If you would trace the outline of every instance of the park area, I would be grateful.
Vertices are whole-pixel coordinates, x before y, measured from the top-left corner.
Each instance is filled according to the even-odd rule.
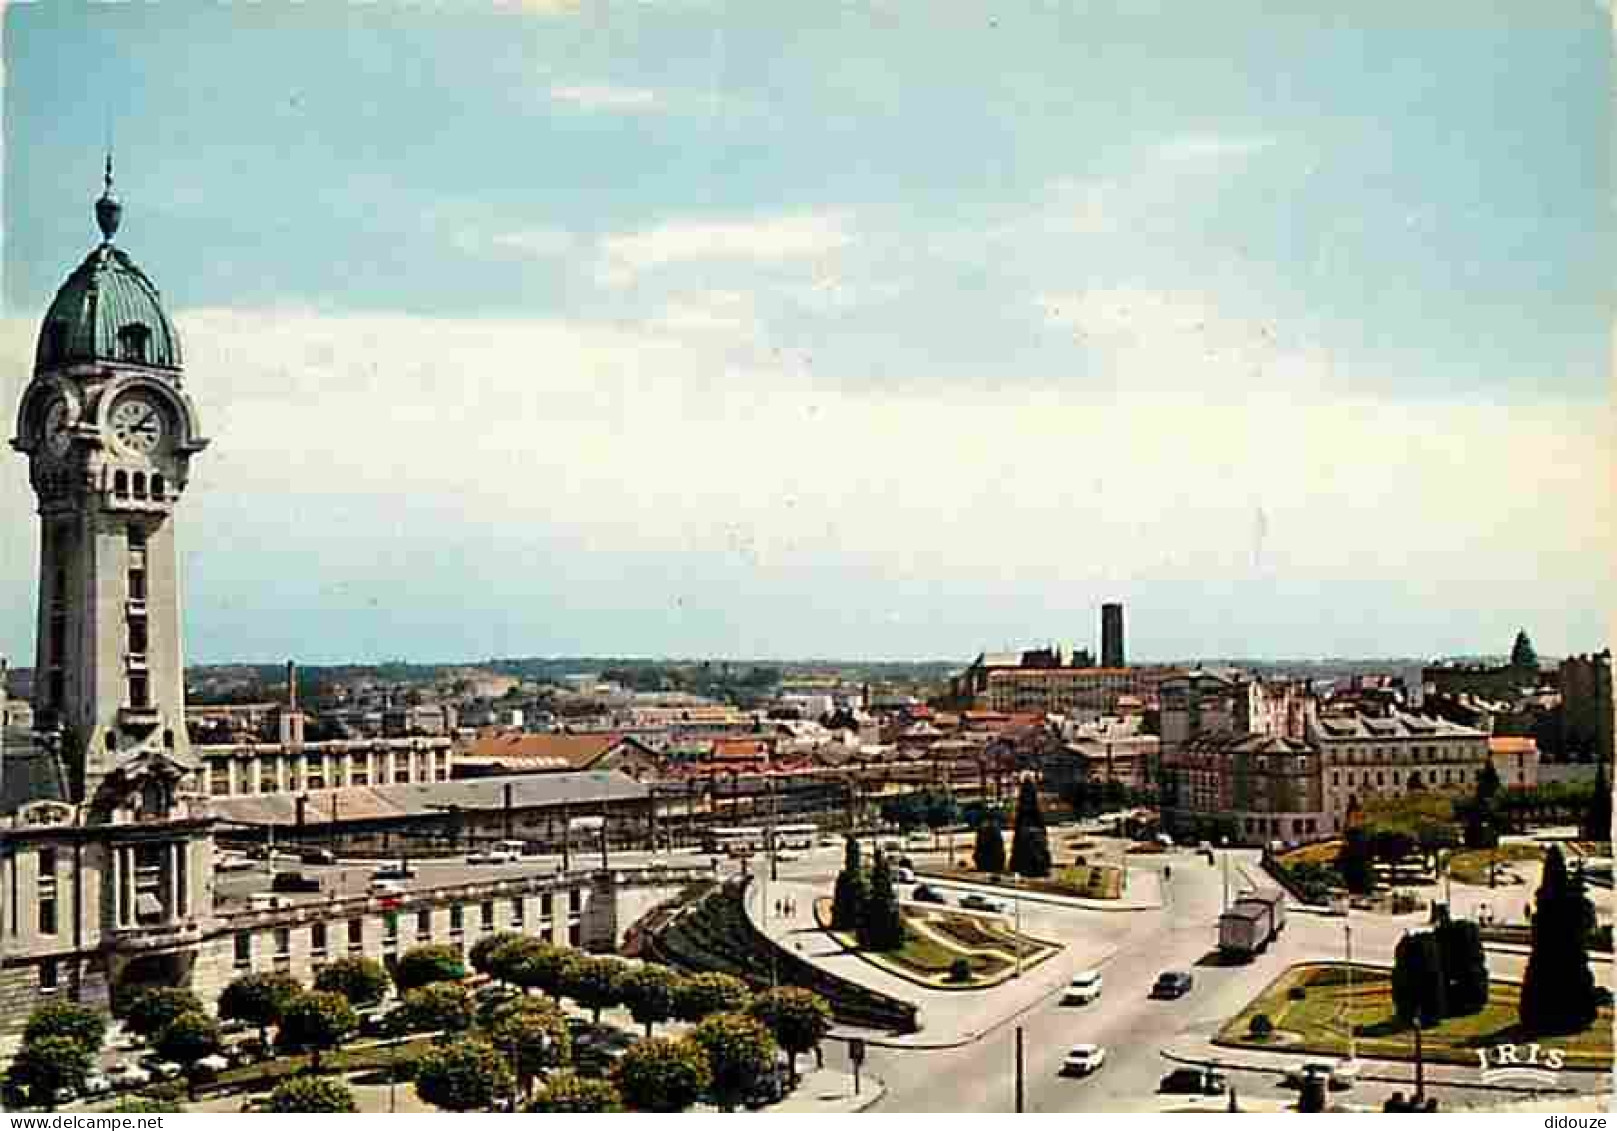
[[[909,980],[935,989],[982,989],[1014,976],[1020,955],[1022,969],[1029,969],[1060,951],[1059,945],[1020,934],[998,918],[968,914],[952,910],[934,910],[911,907],[903,908],[904,939],[902,947],[882,952],[861,948],[852,932],[830,931],[831,901],[823,899],[816,902],[815,911],[817,922],[843,946],[875,965]]]
[[[937,879],[965,881],[1002,890],[1010,894],[1031,892],[1064,897],[1097,900],[1117,900],[1122,894],[1123,870],[1113,865],[1080,864],[1054,868],[1049,876],[1034,878],[1019,877],[1013,874],[988,875],[963,865],[948,873],[937,873]],[[923,879],[932,873],[922,872]]]
[[[1352,1023],[1358,1056],[1395,1060],[1414,1060],[1414,1031],[1399,1021],[1394,1012],[1390,969],[1355,964],[1350,970],[1345,964],[1303,964],[1288,969],[1221,1029],[1214,1043],[1225,1046],[1341,1057],[1348,1054],[1348,1025]],[[1609,1069],[1613,1057],[1612,1008],[1602,1007],[1593,1026],[1575,1035],[1533,1038],[1519,1030],[1519,983],[1492,981],[1487,1005],[1476,1015],[1449,1018],[1423,1033],[1424,1056],[1429,1062],[1476,1065],[1478,1051],[1497,1044],[1537,1039],[1543,1047],[1563,1050],[1567,1067]],[[1266,1026],[1254,1018],[1266,1017],[1273,1031],[1258,1037]]]

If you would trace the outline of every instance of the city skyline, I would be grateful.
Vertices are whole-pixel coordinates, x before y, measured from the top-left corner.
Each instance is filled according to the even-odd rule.
[[[1419,27],[1373,16],[1356,28],[1193,12],[1165,22],[1098,9],[1035,15],[881,9],[830,18],[683,3],[611,14],[565,5],[264,12],[184,3],[129,9],[14,4],[6,9],[5,390],[15,404],[50,295],[94,241],[90,213],[110,118],[125,220],[119,240],[162,288],[186,349],[188,389],[220,442],[180,522],[189,661],[437,659],[542,654],[959,658],[1004,645],[1097,644],[1100,603],[1127,604],[1131,659],[1489,654],[1525,625],[1546,656],[1605,646],[1610,461],[1607,388],[1611,176],[1591,139],[1609,135],[1609,16],[1582,2],[1523,19],[1445,7]],[[32,656],[34,539],[1,545],[0,650],[21,667]],[[0,522],[31,523],[27,480],[16,460],[0,485]],[[96,57],[91,83],[59,60]]]

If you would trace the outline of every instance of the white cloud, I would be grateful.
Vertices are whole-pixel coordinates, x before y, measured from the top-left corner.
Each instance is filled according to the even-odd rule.
[[[754,301],[750,295],[737,291],[708,291],[680,296],[666,305],[652,320],[652,328],[678,333],[721,333],[751,339],[756,333],[758,317]]]
[[[848,246],[852,240],[847,217],[839,213],[807,213],[745,220],[678,220],[644,230],[608,236],[602,240],[598,278],[607,285],[624,286],[645,272],[680,263],[721,261],[760,264],[821,260]]]
[[[1214,135],[1187,135],[1166,140],[1154,148],[1154,154],[1159,160],[1177,163],[1223,161],[1247,158],[1270,148],[1276,143],[1273,138]]]
[[[453,238],[456,247],[471,254],[523,259],[552,259],[569,254],[576,246],[576,239],[572,233],[561,229],[541,227],[500,231],[484,231],[465,229],[456,232]]]
[[[632,112],[654,112],[667,106],[664,97],[652,89],[604,84],[582,84],[578,85],[552,85],[548,92],[550,99],[585,111]]]

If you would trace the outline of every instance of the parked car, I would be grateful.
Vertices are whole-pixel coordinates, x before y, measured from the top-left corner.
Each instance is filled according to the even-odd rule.
[[[114,1085],[110,1078],[102,1073],[92,1073],[84,1078],[81,1085],[82,1093],[87,1096],[98,1096],[111,1091]]]
[[[1172,1094],[1221,1095],[1229,1089],[1227,1079],[1223,1074],[1211,1069],[1191,1067],[1181,1067],[1173,1070],[1163,1077],[1159,1084],[1159,1092]]]
[[[280,872],[273,877],[271,887],[275,893],[317,893],[322,889],[318,877],[306,876],[298,872]]]
[[[163,1060],[154,1056],[145,1058],[141,1062],[154,1079],[161,1080],[173,1079],[182,1075],[183,1067],[175,1062]]]
[[[413,879],[416,875],[416,871],[403,861],[390,861],[379,864],[372,872],[370,877],[374,880],[391,880],[395,881]]]
[[[1286,1087],[1301,1088],[1309,1077],[1322,1077],[1330,1090],[1346,1090],[1354,1085],[1357,1074],[1357,1064],[1353,1062],[1334,1063],[1323,1061],[1311,1061],[1286,1069],[1283,1082]]]
[[[401,896],[406,892],[402,884],[395,880],[381,879],[373,879],[369,885],[369,894],[374,897],[390,897]]]
[[[1063,994],[1062,1005],[1076,1005],[1087,1004],[1100,996],[1103,985],[1102,974],[1096,970],[1085,970],[1075,976]]]
[[[216,857],[214,867],[216,872],[224,873],[251,870],[256,862],[249,856],[236,853],[222,853]]]
[[[1061,1071],[1062,1075],[1088,1075],[1099,1069],[1105,1061],[1106,1051],[1103,1047],[1093,1044],[1080,1044],[1072,1047],[1064,1059]]]
[[[135,1088],[151,1083],[153,1076],[151,1072],[135,1063],[125,1062],[114,1065],[108,1072],[107,1076],[114,1086],[120,1088]]]
[[[301,852],[299,856],[300,862],[307,865],[333,865],[337,863],[337,859],[334,853],[327,849],[309,849]]]
[[[899,867],[894,870],[894,878],[896,882],[905,883],[912,883],[916,882],[916,876],[913,870],[908,867]]]
[[[775,860],[779,862],[794,862],[800,860],[801,856],[797,851],[790,849],[777,849],[774,854]]]
[[[519,857],[507,850],[496,848],[484,850],[474,851],[466,856],[466,863],[470,865],[495,865],[515,862]]]
[[[947,904],[947,900],[939,891],[925,884],[918,884],[911,893],[911,897],[914,901],[928,903]]]
[[[1190,992],[1194,984],[1193,976],[1189,972],[1177,971],[1170,971],[1160,974],[1153,987],[1150,996],[1154,998],[1175,999]]]
[[[962,897],[959,902],[960,906],[967,909],[995,913],[1002,913],[1005,909],[1004,904],[976,893],[971,893]]]

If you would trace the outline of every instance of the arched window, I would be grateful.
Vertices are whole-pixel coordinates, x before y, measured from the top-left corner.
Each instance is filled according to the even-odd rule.
[[[122,470],[117,470],[114,475],[114,492],[116,497],[123,498],[127,497],[129,486],[127,473]]]
[[[151,479],[151,497],[156,500],[161,500],[165,498],[165,484],[164,477],[160,474],[154,474]]]
[[[133,474],[133,498],[142,499],[146,498],[146,478],[144,473],[138,471]]]
[[[150,337],[150,329],[141,323],[132,323],[124,326],[118,331],[119,360],[132,362],[143,363],[147,361],[147,348]]]

